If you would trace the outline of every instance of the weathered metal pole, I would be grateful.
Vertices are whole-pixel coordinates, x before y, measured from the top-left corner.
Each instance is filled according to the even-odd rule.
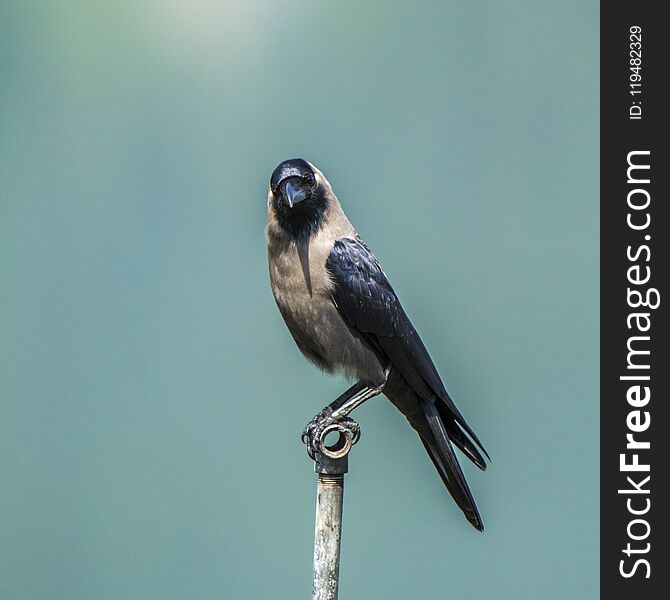
[[[340,551],[344,483],[344,476],[348,470],[348,454],[359,435],[359,431],[352,431],[344,423],[332,424],[324,430],[320,437],[315,457],[314,467],[318,477],[317,488],[313,572],[313,587],[312,596],[313,600],[337,600],[338,594]],[[334,432],[339,436],[336,442],[328,447],[326,437]]]

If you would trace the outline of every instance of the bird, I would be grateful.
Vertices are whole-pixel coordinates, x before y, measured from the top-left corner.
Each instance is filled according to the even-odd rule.
[[[346,216],[328,180],[316,166],[301,157],[282,161],[272,173],[269,184],[266,231],[270,284],[277,306],[297,346],[304,356],[327,373],[341,373],[358,383],[350,389],[353,394],[367,388],[372,395],[383,393],[405,416],[418,435],[448,491],[470,524],[480,531],[484,529],[483,522],[454,450],[454,445],[481,470],[486,470],[489,455],[452,400],[425,346],[407,315],[380,264]],[[304,434],[311,438],[332,418],[333,410],[327,407],[312,420]]]

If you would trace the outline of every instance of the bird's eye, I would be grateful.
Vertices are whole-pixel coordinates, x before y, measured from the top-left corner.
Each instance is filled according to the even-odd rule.
[[[309,185],[311,185],[315,182],[314,177],[312,174],[308,174],[303,177],[303,181]]]

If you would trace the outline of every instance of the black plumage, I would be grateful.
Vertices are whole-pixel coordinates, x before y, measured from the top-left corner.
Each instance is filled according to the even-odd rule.
[[[483,525],[472,496],[451,446],[451,441],[458,447],[483,471],[487,464],[463,430],[468,433],[486,455],[485,450],[452,401],[421,339],[406,314],[391,285],[375,257],[360,239],[344,238],[336,241],[325,265],[334,282],[332,298],[340,313],[352,329],[361,334],[378,355],[382,364],[390,364],[418,396],[422,415],[415,415],[412,423],[424,436],[422,440],[449,490],[472,524],[482,531]],[[425,429],[420,422],[422,416],[426,419],[433,439],[425,439]]]

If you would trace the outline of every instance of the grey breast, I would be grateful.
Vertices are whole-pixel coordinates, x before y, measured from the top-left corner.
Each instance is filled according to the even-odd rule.
[[[331,298],[332,282],[325,267],[327,257],[332,249],[335,239],[324,239],[323,235],[318,234],[308,241],[306,248],[293,241],[280,247],[269,247],[270,275],[272,290],[281,313],[297,345],[306,357],[326,371],[343,373],[348,377],[375,383],[383,380],[383,369],[375,354],[360,337],[354,334],[340,315]]]

